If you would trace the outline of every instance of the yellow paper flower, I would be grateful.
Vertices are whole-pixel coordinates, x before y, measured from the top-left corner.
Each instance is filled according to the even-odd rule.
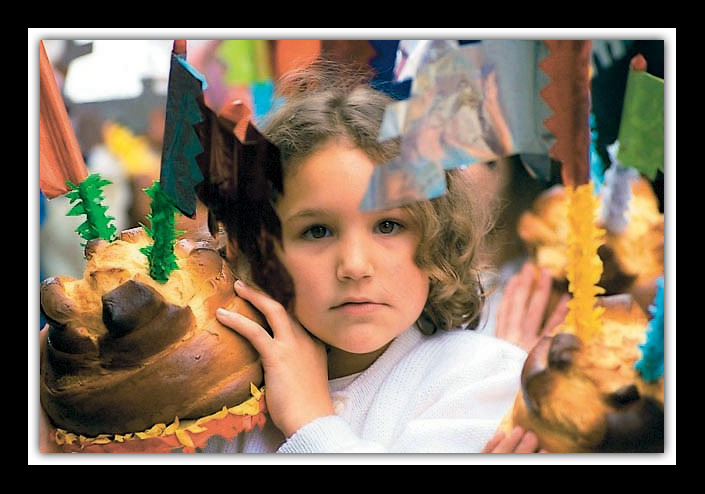
[[[566,325],[573,330],[578,337],[586,341],[602,328],[601,317],[605,309],[596,305],[596,296],[604,292],[603,288],[597,285],[602,275],[603,269],[602,262],[597,252],[604,239],[605,231],[597,226],[597,209],[600,201],[593,193],[593,183],[588,183],[575,188],[567,186],[568,199],[568,218],[569,228],[567,277],[572,298],[568,304],[568,313],[566,317]]]

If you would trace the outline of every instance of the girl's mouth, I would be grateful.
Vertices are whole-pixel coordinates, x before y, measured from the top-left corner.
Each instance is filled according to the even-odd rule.
[[[364,315],[373,313],[382,308],[385,304],[367,301],[354,302],[350,301],[332,307],[331,310],[337,311],[347,315]]]

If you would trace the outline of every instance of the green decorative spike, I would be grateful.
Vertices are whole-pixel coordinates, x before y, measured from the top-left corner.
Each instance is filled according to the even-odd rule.
[[[148,257],[150,269],[150,276],[157,281],[164,283],[168,280],[170,273],[178,268],[174,251],[174,247],[177,237],[185,232],[175,230],[175,215],[178,211],[169,197],[162,189],[159,181],[154,181],[151,187],[142,190],[151,198],[151,213],[147,215],[151,228],[141,225],[147,233],[153,240],[153,244],[139,250]]]
[[[75,230],[85,241],[101,238],[113,242],[117,237],[116,228],[113,223],[114,217],[107,215],[107,207],[102,204],[104,199],[102,194],[104,186],[113,183],[96,173],[89,176],[77,186],[67,179],[66,183],[71,189],[66,195],[71,204],[76,203],[66,216],[73,216],[86,215],[86,220]]]

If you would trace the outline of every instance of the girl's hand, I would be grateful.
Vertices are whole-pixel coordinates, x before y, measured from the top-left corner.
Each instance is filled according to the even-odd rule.
[[[264,371],[266,389],[265,396],[268,412],[273,422],[288,438],[302,426],[319,417],[333,414],[334,410],[328,387],[327,357],[324,345],[315,339],[294,319],[287,313],[283,306],[265,294],[238,281],[234,285],[238,295],[253,304],[265,317],[273,333],[273,337],[259,324],[239,314],[222,309],[217,309],[216,316],[219,321],[249,340],[261,357]]]
[[[538,438],[532,431],[525,431],[522,427],[516,426],[507,437],[503,432],[499,432],[486,444],[481,453],[549,453],[544,449],[538,449]]]
[[[565,318],[569,296],[565,295],[561,298],[553,312],[542,326],[551,295],[552,277],[546,269],[539,270],[539,278],[535,280],[536,267],[531,263],[526,263],[519,272],[508,281],[498,309],[497,316],[496,336],[515,344],[528,352],[532,349],[545,334],[549,334]]]

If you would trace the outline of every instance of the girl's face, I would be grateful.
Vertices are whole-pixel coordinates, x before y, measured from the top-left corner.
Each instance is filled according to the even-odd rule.
[[[277,254],[293,279],[296,293],[294,312],[301,324],[325,343],[350,353],[368,353],[381,348],[414,323],[421,313],[429,294],[429,277],[414,262],[414,254],[420,240],[420,229],[403,208],[362,213],[359,208],[375,164],[363,152],[344,141],[330,141],[298,165],[296,170],[284,179],[284,194],[275,206],[282,223],[283,248]]]

